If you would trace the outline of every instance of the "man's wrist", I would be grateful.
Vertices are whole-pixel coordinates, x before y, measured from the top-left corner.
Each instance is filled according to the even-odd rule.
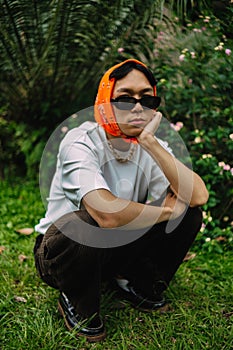
[[[171,218],[173,213],[173,209],[169,207],[164,207],[163,210],[162,217],[163,215],[162,221],[167,221]]]

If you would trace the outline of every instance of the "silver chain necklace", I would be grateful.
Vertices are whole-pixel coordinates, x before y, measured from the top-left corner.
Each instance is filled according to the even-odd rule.
[[[135,152],[136,148],[135,144],[131,143],[130,148],[130,149],[127,156],[126,157],[122,157],[116,150],[113,146],[111,142],[108,140],[107,142],[110,149],[112,153],[116,160],[120,162],[120,163],[124,163],[130,161],[132,159]]]

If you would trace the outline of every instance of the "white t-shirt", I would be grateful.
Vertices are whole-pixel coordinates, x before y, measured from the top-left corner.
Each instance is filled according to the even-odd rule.
[[[144,203],[150,198],[154,200],[159,199],[169,186],[169,182],[157,164],[152,158],[141,146],[137,144],[133,157],[129,162],[121,163],[115,159],[108,145],[106,135],[104,129],[94,122],[84,122],[82,125],[69,131],[60,144],[56,169],[51,186],[49,196],[47,199],[48,205],[45,217],[36,225],[35,230],[43,235],[52,223],[63,215],[80,209],[82,198],[89,192],[98,189],[105,189],[111,191],[115,196],[137,202]],[[172,153],[170,149],[165,142],[158,140],[161,144],[168,152]],[[127,152],[122,152],[123,157],[127,157]]]

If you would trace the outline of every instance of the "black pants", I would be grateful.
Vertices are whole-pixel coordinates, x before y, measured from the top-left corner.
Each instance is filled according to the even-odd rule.
[[[198,208],[188,208],[184,217],[174,231],[169,234],[165,233],[166,222],[156,224],[146,233],[140,238],[133,242],[123,246],[112,248],[96,248],[83,245],[74,241],[61,233],[55,224],[51,225],[44,236],[38,235],[34,249],[35,261],[36,267],[42,279],[50,286],[66,293],[78,312],[87,318],[94,313],[99,312],[100,304],[100,297],[101,281],[113,277],[118,274],[128,279],[137,287],[150,295],[153,286],[160,280],[159,288],[161,292],[166,289],[194,240],[200,228],[202,220],[202,211]],[[85,210],[75,212],[82,220],[97,225]],[[69,215],[65,215],[65,219],[69,225]]]

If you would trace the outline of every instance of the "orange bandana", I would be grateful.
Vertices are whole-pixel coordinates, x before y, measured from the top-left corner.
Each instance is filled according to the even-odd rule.
[[[115,116],[111,103],[110,103],[112,96],[115,83],[115,78],[109,79],[110,74],[117,68],[128,62],[132,61],[137,63],[145,67],[146,65],[139,61],[135,59],[128,59],[110,68],[103,76],[100,82],[96,99],[94,107],[94,114],[96,122],[104,128],[106,132],[112,135],[117,137],[121,137],[131,142],[137,142],[136,138],[128,136],[123,133],[119,127],[117,122]],[[154,94],[156,97],[156,86],[154,86]]]

